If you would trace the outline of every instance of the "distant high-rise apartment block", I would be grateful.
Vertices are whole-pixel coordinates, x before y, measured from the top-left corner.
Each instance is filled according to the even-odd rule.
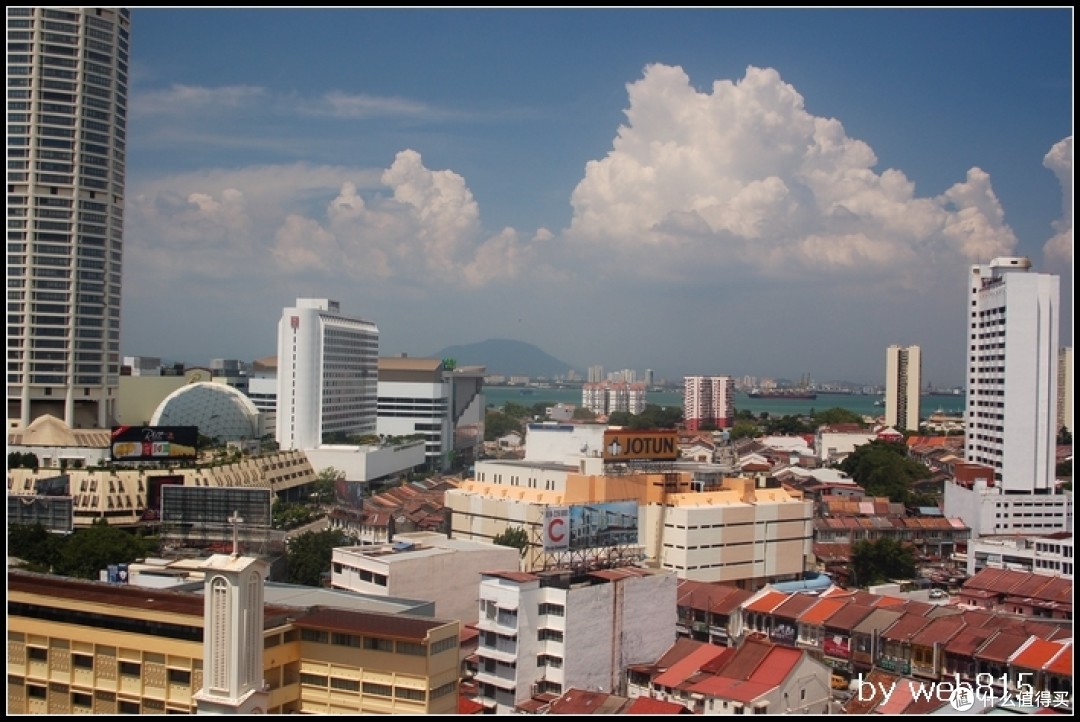
[[[1064,347],[1059,350],[1058,363],[1058,413],[1057,426],[1058,430],[1065,429],[1071,434],[1073,430],[1073,404],[1072,400],[1073,388],[1073,355],[1071,347]]]
[[[644,383],[651,388],[654,384],[654,369],[646,369],[644,376]]]
[[[7,381],[8,416],[24,428],[45,413],[61,418],[72,427],[107,428],[116,420],[120,369],[120,328],[122,239],[125,187],[126,127],[131,21],[128,9],[11,7],[7,8],[7,260]]]
[[[601,383],[587,383],[583,385],[582,394],[582,405],[597,415],[607,415],[617,412],[628,412],[635,415],[643,412],[647,402],[647,389],[645,384],[606,381]]]
[[[1033,272],[1030,259],[1019,257],[1000,257],[985,265],[972,265],[968,285],[967,394],[965,460],[994,469],[994,481],[1007,493],[1051,491],[1054,486],[1059,372],[1060,278],[1055,275]]]
[[[603,366],[599,365],[594,365],[589,367],[588,372],[588,383],[600,383],[605,380]]]
[[[277,441],[281,449],[317,449],[329,435],[330,440],[340,442],[345,437],[375,434],[377,430],[379,331],[373,322],[342,315],[337,300],[300,298],[294,307],[286,307],[278,324],[277,423]]]
[[[696,431],[708,426],[718,429],[730,428],[734,421],[734,397],[735,389],[734,378],[727,376],[685,376],[684,381],[684,420],[687,430]]]
[[[887,425],[895,429],[918,431],[920,419],[921,377],[921,351],[919,346],[903,347],[895,345],[888,347],[886,356],[885,407],[885,420]]]

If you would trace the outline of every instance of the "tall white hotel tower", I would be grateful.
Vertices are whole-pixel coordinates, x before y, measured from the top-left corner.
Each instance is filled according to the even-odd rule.
[[[294,307],[285,308],[278,327],[277,442],[282,450],[309,450],[319,448],[326,434],[368,435],[377,433],[379,330],[373,322],[341,315],[339,302],[327,299],[299,298]]]
[[[898,429],[914,431],[919,430],[921,391],[921,349],[917,346],[903,347],[894,345],[887,348],[886,366],[885,421],[886,425]]]
[[[52,414],[74,427],[107,428],[115,421],[120,367],[120,311],[130,13],[128,9],[9,7],[7,11],[7,379],[8,417],[24,426],[43,414]]]
[[[995,258],[990,264],[972,266],[969,281],[969,315],[965,460],[994,468],[994,481],[1006,492],[1047,493],[1054,483],[1057,424],[1058,344],[1060,320],[1060,278],[1055,275],[1032,272],[1030,259],[1017,257]]]

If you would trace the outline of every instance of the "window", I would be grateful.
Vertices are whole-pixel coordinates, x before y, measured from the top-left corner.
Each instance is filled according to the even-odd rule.
[[[372,637],[364,637],[363,649],[382,651],[392,652],[394,648],[393,641],[388,639]]]
[[[324,644],[329,643],[329,633],[325,631],[308,629],[301,629],[301,641],[314,642]]]
[[[34,647],[27,647],[27,654],[29,660],[34,661],[46,662],[48,659],[48,650],[44,648]]]
[[[119,663],[119,670],[121,675],[138,677],[141,673],[141,664],[133,662],[121,661]]]
[[[28,697],[31,699],[40,699],[42,700],[46,699],[46,687],[35,685],[27,685],[26,689]]]
[[[328,683],[328,677],[323,675],[317,675],[306,673],[300,673],[300,683],[304,685],[321,687],[325,688]]]
[[[415,643],[398,641],[396,644],[396,649],[399,654],[418,656],[426,656],[426,650],[424,645]]]
[[[421,701],[421,702],[425,700],[425,692],[422,690],[400,687],[395,687],[395,697],[408,700]]]
[[[72,664],[77,669],[93,669],[93,657],[89,655],[77,654],[72,654]]]
[[[189,685],[191,682],[191,675],[190,671],[170,668],[167,672],[168,684]]]
[[[374,695],[379,696],[392,697],[393,688],[389,685],[367,682],[362,683],[362,690],[365,695]]]
[[[360,691],[360,684],[358,681],[354,680],[338,678],[330,678],[330,687],[333,689],[356,692]]]

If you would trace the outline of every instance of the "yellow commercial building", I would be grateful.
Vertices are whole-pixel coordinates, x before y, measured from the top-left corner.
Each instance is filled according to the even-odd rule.
[[[567,473],[559,489],[541,489],[532,483],[527,469],[517,474],[492,474],[491,482],[467,481],[446,492],[446,505],[452,511],[451,537],[490,541],[510,528],[524,528],[530,541],[522,560],[521,571],[532,572],[565,564],[586,566],[619,563],[635,557],[649,565],[674,571],[679,578],[711,582],[726,582],[754,590],[768,583],[799,578],[805,571],[813,540],[813,502],[802,497],[801,493],[773,486],[766,488],[761,481],[748,478],[725,478],[707,490],[698,486],[689,472],[598,474]],[[556,554],[545,548],[545,522],[551,508],[568,508],[633,501],[638,508],[637,543],[608,548],[578,549]]]
[[[204,597],[201,593],[112,584],[8,570],[8,712],[16,714],[195,714],[197,693],[203,688],[204,628]],[[416,616],[333,608],[263,604],[263,676],[267,713],[410,714],[449,714],[457,711],[459,672],[459,622]]]

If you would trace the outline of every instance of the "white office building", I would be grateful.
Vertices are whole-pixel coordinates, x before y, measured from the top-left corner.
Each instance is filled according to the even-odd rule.
[[[1073,529],[1073,507],[1072,492],[1055,493],[1056,442],[1059,369],[1059,276],[1034,272],[1028,258],[1004,257],[971,268],[967,308],[969,315],[965,460],[987,470],[967,483],[946,483],[943,506],[947,517],[960,517],[972,530],[972,539],[1001,535],[1041,535]]]
[[[995,484],[1005,492],[1046,492],[1053,489],[1057,427],[1058,345],[1060,321],[1060,277],[1034,272],[1028,258],[1002,257],[986,265],[973,265],[969,279],[967,393],[965,460],[993,467]]]
[[[921,377],[921,351],[919,346],[902,347],[898,345],[888,347],[886,356],[885,405],[885,418],[887,426],[899,430],[918,431],[920,419]]]
[[[497,713],[512,713],[516,705],[542,693],[561,694],[572,688],[625,693],[625,668],[632,664],[654,663],[676,641],[677,579],[673,573],[625,567],[572,576],[570,572],[490,572],[482,576],[479,593],[478,691],[478,701]]]
[[[466,466],[475,459],[477,449],[483,442],[486,407],[483,391],[484,368],[480,366],[447,368],[441,359],[411,357],[381,357],[378,362],[378,407],[377,430],[380,435],[398,437],[420,435],[424,436],[427,467],[435,471],[447,471],[456,466]]]
[[[379,331],[373,322],[342,315],[337,300],[300,298],[294,307],[285,308],[278,326],[277,419],[277,441],[281,449],[316,449],[328,441],[339,443],[346,437],[377,434],[378,361]]]
[[[22,428],[47,413],[75,428],[107,428],[115,422],[120,373],[120,324],[130,28],[130,10],[118,8],[67,8],[13,7],[7,8],[7,332],[8,418]]]

